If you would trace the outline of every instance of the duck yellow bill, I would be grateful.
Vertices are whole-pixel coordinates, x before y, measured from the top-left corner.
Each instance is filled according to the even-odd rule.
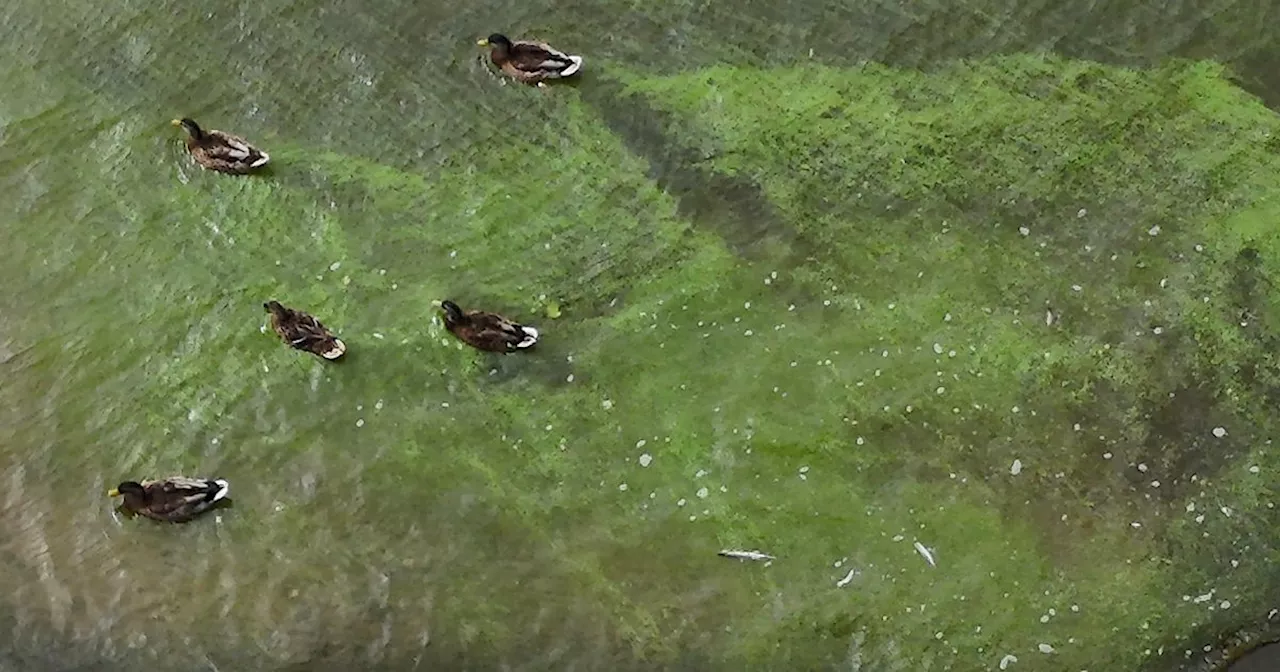
[[[118,490],[119,489],[112,488],[107,493],[109,497],[113,497],[121,495],[120,494]]]
[[[475,43],[479,46],[488,46],[489,44],[488,40],[483,38],[479,40]]]
[[[169,123],[174,126],[180,126],[182,122],[178,119],[174,119]]]

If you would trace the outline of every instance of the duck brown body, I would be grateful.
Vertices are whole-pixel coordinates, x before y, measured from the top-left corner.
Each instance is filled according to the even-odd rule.
[[[187,133],[186,142],[187,149],[196,162],[204,168],[230,174],[246,174],[269,163],[269,155],[253,146],[241,137],[216,130],[204,130],[194,121],[188,118],[172,121],[175,126],[183,128]]]
[[[580,69],[584,59],[580,56],[567,54],[543,42],[523,40],[513,41],[502,35],[496,33],[478,42],[479,46],[490,46],[490,58],[493,64],[505,74],[519,81],[531,84],[540,84],[546,80],[558,79],[575,75]]]
[[[122,496],[124,500],[122,507],[125,511],[164,522],[186,522],[211,509],[228,494],[229,486],[226,480],[219,479],[201,479],[175,476],[163,479],[142,481],[126,481],[108,492],[109,496]]]
[[[456,303],[446,300],[439,304],[444,313],[444,322],[447,330],[464,342],[480,350],[505,353],[532,347],[539,339],[538,329],[516,323],[498,314],[481,311],[464,312]]]
[[[293,348],[309,352],[327,360],[334,360],[342,357],[346,350],[346,345],[314,317],[305,312],[289,308],[273,300],[263,304],[266,311],[270,313],[271,327],[282,340]]]

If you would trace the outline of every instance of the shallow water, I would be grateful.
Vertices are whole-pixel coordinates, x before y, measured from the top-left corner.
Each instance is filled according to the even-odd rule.
[[[857,283],[876,284],[869,260],[814,263],[838,245],[807,229],[771,182],[704,166],[723,148],[672,132],[662,100],[641,105],[617,82],[714,66],[853,65],[865,61],[932,70],[954,59],[1043,50],[1125,66],[1150,66],[1176,54],[1231,62],[1247,89],[1278,101],[1274,8],[1233,3],[1099,4],[1084,12],[1042,2],[965,4],[567,3],[282,2],[81,4],[11,0],[0,11],[0,250],[0,369],[0,660],[17,669],[124,669],[145,662],[202,669],[707,669],[742,661],[905,669],[990,669],[1009,649],[1035,661],[1034,616],[1092,598],[1100,613],[1056,639],[1058,650],[1098,633],[1072,660],[1110,660],[1105,580],[1166,553],[1162,537],[1112,544],[1104,581],[1057,535],[1026,532],[1058,520],[1054,507],[1018,508],[1043,493],[986,484],[1009,469],[1004,451],[935,446],[950,405],[919,422],[898,415],[935,389],[933,353],[996,339],[975,307],[951,333],[933,313],[862,330]],[[120,518],[103,493],[120,480],[172,473],[226,477],[235,506],[177,528]],[[537,35],[587,56],[587,73],[575,84],[542,91],[506,84],[485,66],[473,41],[494,30]],[[457,346],[428,303],[447,296],[537,324],[546,341],[527,357],[484,356]],[[1229,449],[1197,443],[1220,417],[1159,419],[1184,452],[1158,460],[1177,512],[1199,487],[1185,483],[1270,437],[1243,417]],[[247,136],[273,154],[272,170],[249,180],[203,173],[190,165],[168,120],[180,115]],[[313,311],[349,343],[347,360],[333,366],[289,350],[264,331],[266,298]],[[976,402],[1036,408],[1013,374],[973,394]],[[1002,592],[1055,594],[1049,604],[1012,605],[1007,624],[996,599],[971,612],[957,603]],[[1136,477],[1107,474],[1095,493],[1073,481],[1070,495],[1104,507]],[[875,252],[907,277],[936,267],[891,242]],[[778,553],[770,567],[715,557],[726,545]],[[1045,297],[1014,287],[1006,307],[1043,315]],[[913,640],[943,633],[934,611],[963,611],[933,650]],[[1076,452],[1075,439],[1056,436],[1019,454]],[[938,552],[937,575],[910,547],[915,535]],[[1190,648],[1204,644],[1192,627],[1158,633]],[[1265,539],[1267,491],[1258,495],[1252,529]],[[1002,367],[1005,359],[978,354],[961,368]],[[1135,631],[1163,594],[1127,614]],[[1089,235],[1120,237],[1120,215]],[[855,386],[893,379],[867,400]],[[1134,421],[1118,408],[1098,428]],[[945,278],[924,289],[940,296],[957,281]],[[962,550],[971,536],[990,542],[980,552]],[[849,593],[832,591],[856,564]],[[953,279],[979,272],[956,262]],[[974,416],[966,431],[995,424]]]

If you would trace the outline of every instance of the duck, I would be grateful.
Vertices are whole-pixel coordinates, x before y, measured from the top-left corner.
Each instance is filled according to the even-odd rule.
[[[137,481],[125,481],[107,492],[110,497],[123,496],[122,509],[129,513],[141,515],[158,521],[175,523],[186,522],[211,509],[229,493],[229,483],[222,479],[205,479],[174,476],[165,479]]]
[[[204,130],[191,118],[173,119],[172,124],[185,130],[187,134],[186,145],[189,152],[198,164],[203,168],[230,174],[246,174],[267,164],[270,159],[269,155],[251,145],[241,137],[216,130]]]
[[[539,341],[539,333],[537,329],[516,323],[498,314],[480,311],[465,312],[450,299],[435,303],[444,311],[445,328],[465,343],[479,350],[506,353],[529,348]]]
[[[345,355],[346,347],[342,340],[337,338],[321,323],[314,317],[307,313],[289,308],[271,299],[263,304],[265,310],[269,312],[272,329],[291,347],[309,352],[327,360],[335,360]]]
[[[522,40],[513,41],[501,34],[495,33],[478,41],[477,45],[490,47],[490,58],[493,64],[505,74],[519,81],[544,87],[543,81],[568,77],[578,73],[583,63],[583,57],[567,54],[542,42]]]

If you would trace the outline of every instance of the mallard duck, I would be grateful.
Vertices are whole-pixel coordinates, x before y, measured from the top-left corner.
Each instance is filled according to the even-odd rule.
[[[307,351],[328,360],[339,359],[346,351],[346,345],[337,338],[321,323],[314,317],[304,312],[286,307],[273,300],[263,304],[265,310],[271,314],[270,320],[272,328],[287,344],[296,349]]]
[[[464,312],[456,303],[446,300],[437,304],[444,311],[444,322],[447,329],[465,343],[481,350],[497,352],[508,352],[531,347],[538,341],[539,333],[535,328],[518,324],[497,314],[479,311]]]
[[[188,150],[198,164],[204,168],[221,172],[235,174],[245,174],[268,163],[270,155],[259,150],[240,137],[217,130],[204,130],[191,118],[173,119],[172,124],[184,129],[187,134],[186,143]]]
[[[502,34],[495,33],[484,39],[478,40],[477,45],[491,47],[490,56],[492,63],[507,75],[522,82],[543,86],[543,80],[564,78],[576,74],[583,64],[583,57],[566,54],[545,43],[533,41],[512,41]]]
[[[110,497],[123,496],[123,510],[165,522],[186,522],[212,508],[229,493],[229,483],[221,479],[198,479],[176,476],[163,479],[139,482],[127,480],[108,492]]]

